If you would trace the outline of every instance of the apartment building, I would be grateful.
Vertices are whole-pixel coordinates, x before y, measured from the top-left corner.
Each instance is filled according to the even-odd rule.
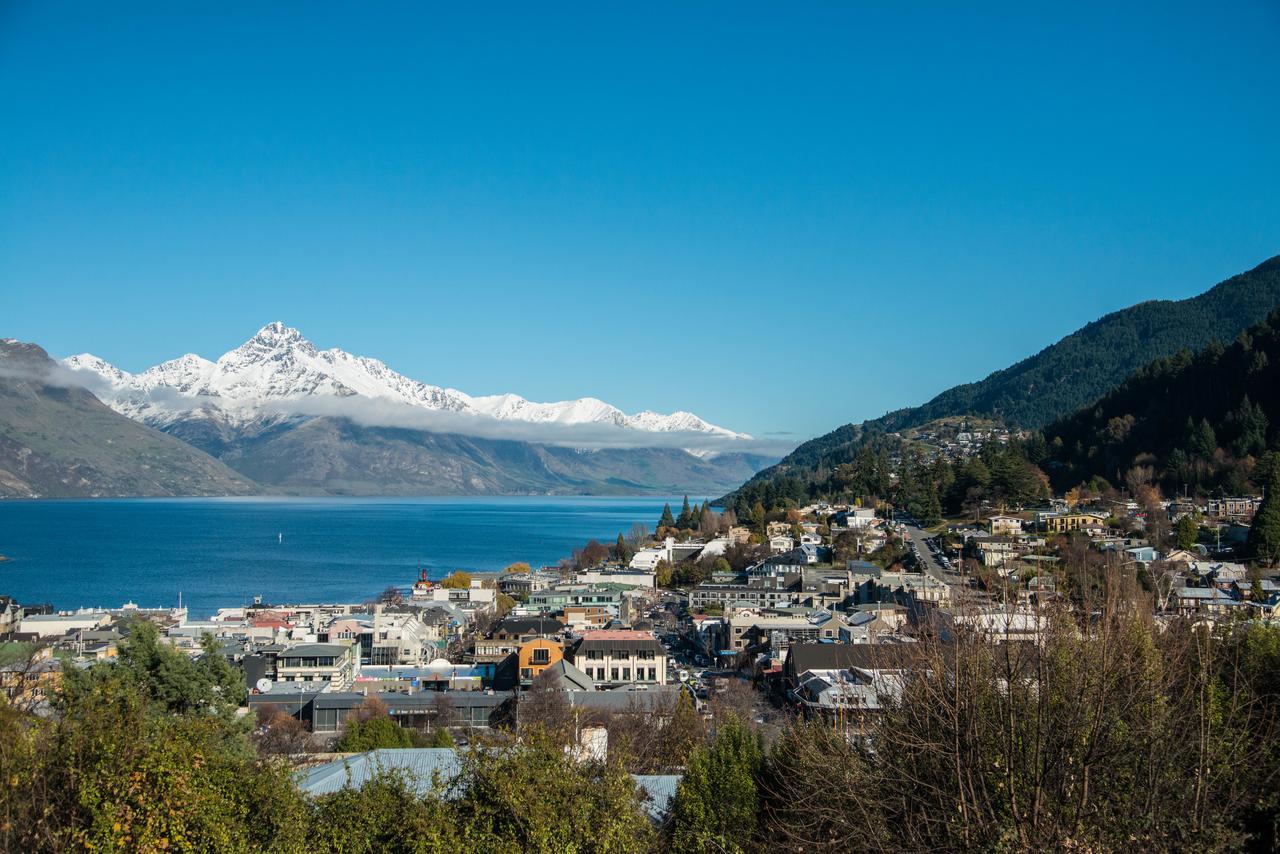
[[[602,687],[612,687],[627,684],[667,684],[667,656],[665,648],[657,641],[652,632],[629,630],[600,630],[586,633],[572,648],[572,663]]]

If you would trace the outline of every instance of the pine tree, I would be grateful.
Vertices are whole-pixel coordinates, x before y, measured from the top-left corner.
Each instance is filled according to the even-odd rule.
[[[676,523],[672,513],[671,508],[669,503],[665,503],[661,517],[658,526],[659,528],[670,527],[674,527]]]
[[[673,800],[671,850],[742,852],[751,842],[757,828],[759,804],[757,781],[762,762],[762,751],[759,738],[731,715],[720,728],[712,745],[694,752]]]
[[[692,527],[693,520],[691,510],[690,503],[687,495],[685,495],[683,501],[681,513],[676,520],[676,526],[682,530],[686,530]]]
[[[1258,559],[1272,565],[1280,561],[1280,465],[1271,465],[1270,475],[1262,503],[1254,516],[1249,536],[1249,543]]]

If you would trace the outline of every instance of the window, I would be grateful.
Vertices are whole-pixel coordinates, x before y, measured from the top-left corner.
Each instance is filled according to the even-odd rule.
[[[618,681],[618,675],[619,673],[618,668],[611,668],[611,681]]]
[[[535,648],[532,652],[532,663],[537,664],[548,664],[550,661],[550,649],[545,647],[541,648]]]
[[[631,670],[628,666],[628,668],[623,668],[622,672],[624,681],[630,681],[631,675]]]
[[[656,681],[656,672],[655,668],[648,668],[648,681]]]

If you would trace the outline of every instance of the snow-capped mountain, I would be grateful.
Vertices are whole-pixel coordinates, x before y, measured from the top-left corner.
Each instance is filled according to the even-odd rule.
[[[438,412],[448,412],[500,420],[556,425],[604,425],[642,432],[702,434],[730,440],[752,438],[712,424],[687,411],[667,415],[646,411],[631,415],[594,397],[554,403],[534,403],[514,394],[474,397],[450,388],[426,384],[397,373],[377,359],[353,355],[339,349],[319,350],[296,330],[276,321],[263,327],[249,341],[212,362],[191,353],[133,375],[89,353],[63,359],[66,368],[90,375],[95,392],[111,407],[128,416],[158,426],[195,416],[236,424],[289,417],[288,403],[362,397]]]

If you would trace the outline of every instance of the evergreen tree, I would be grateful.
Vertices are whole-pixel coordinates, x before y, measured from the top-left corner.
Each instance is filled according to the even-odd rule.
[[[1215,432],[1207,420],[1202,418],[1198,424],[1194,424],[1189,420],[1190,432],[1188,438],[1188,447],[1193,457],[1204,460],[1211,460],[1218,446]]]
[[[665,503],[658,525],[659,528],[670,527],[674,527],[676,523],[671,510],[669,503]]]
[[[1177,545],[1179,549],[1188,550],[1194,547],[1197,541],[1198,535],[1198,525],[1195,519],[1190,515],[1185,515],[1178,522],[1176,528],[1176,533]]]
[[[711,746],[694,751],[672,804],[672,850],[684,852],[720,851],[737,852],[746,850],[757,828],[759,801],[756,781],[763,761],[760,739],[731,714],[720,728]]]
[[[685,530],[690,529],[693,525],[694,518],[692,512],[689,500],[686,494],[683,499],[682,510],[676,520],[676,527]]]
[[[1272,465],[1263,501],[1252,522],[1249,537],[1249,543],[1258,559],[1272,565],[1280,561],[1280,465]]]

